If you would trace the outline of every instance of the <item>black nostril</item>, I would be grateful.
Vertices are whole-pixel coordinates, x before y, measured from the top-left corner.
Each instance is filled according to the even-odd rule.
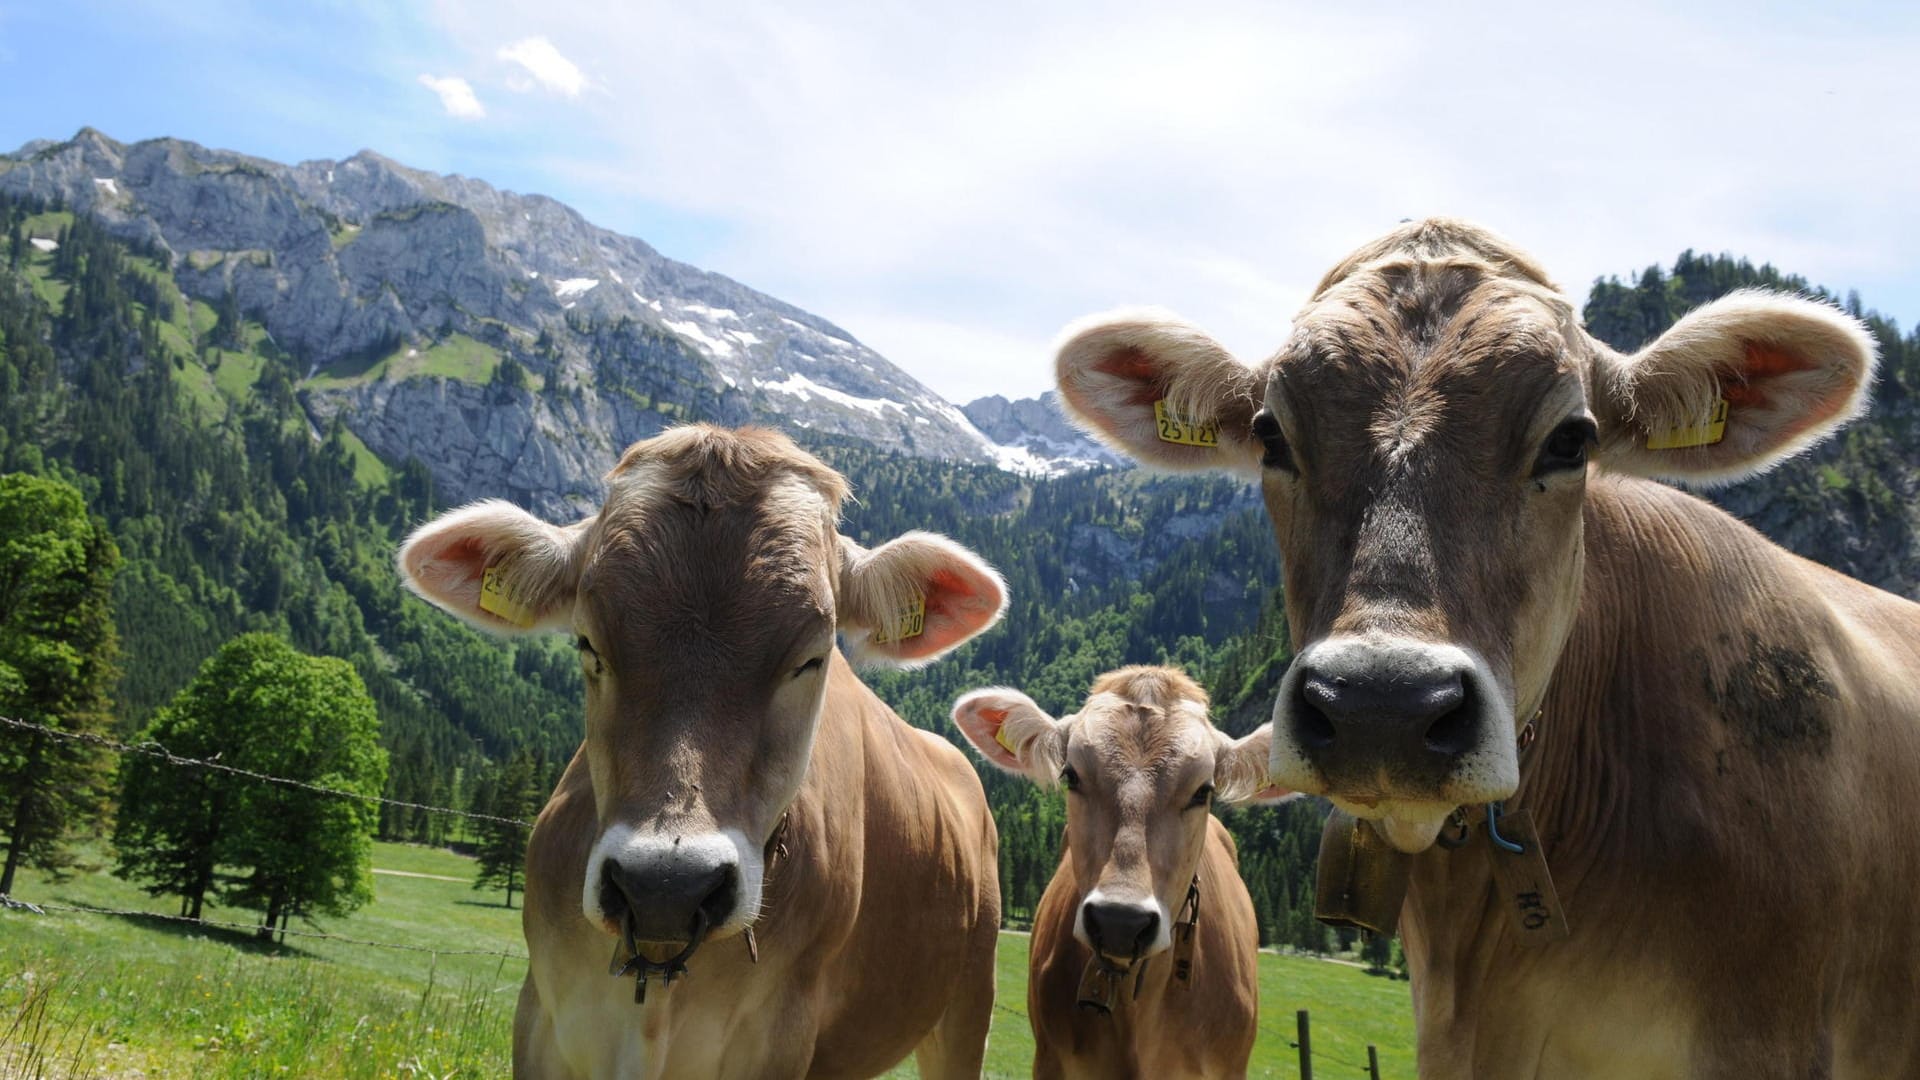
[[[601,874],[599,878],[598,897],[601,910],[616,919],[623,916],[630,909],[631,903],[624,886],[624,878],[616,861],[612,859],[608,859],[603,862]]]
[[[1435,719],[1424,733],[1424,744],[1436,753],[1455,755],[1464,753],[1476,745],[1478,711],[1475,707],[1469,687],[1461,683],[1457,692],[1449,697],[1452,707]]]
[[[1293,736],[1298,744],[1307,749],[1321,749],[1331,745],[1335,738],[1335,727],[1320,704],[1337,700],[1337,688],[1330,682],[1312,675],[1302,680],[1297,706],[1289,718]]]
[[[737,906],[740,888],[740,876],[737,867],[730,864],[723,866],[717,882],[701,902],[698,908],[705,914],[710,925],[718,925],[730,918]]]
[[[1130,904],[1100,903],[1089,902],[1084,907],[1083,918],[1088,936],[1098,951],[1113,955],[1140,955],[1152,944],[1157,934],[1159,917],[1153,909]]]

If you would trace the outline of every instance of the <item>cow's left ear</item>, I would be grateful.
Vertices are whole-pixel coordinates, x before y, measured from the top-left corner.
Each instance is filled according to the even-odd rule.
[[[1277,804],[1299,798],[1301,794],[1270,783],[1271,724],[1267,722],[1239,739],[1216,732],[1220,745],[1216,753],[1216,765],[1214,781],[1216,802],[1225,805]]]
[[[953,541],[933,533],[911,532],[870,551],[841,536],[839,541],[842,560],[836,594],[838,626],[857,660],[912,668],[935,660],[996,623],[1005,611],[1008,593],[1000,575],[980,557]]]
[[[1763,471],[1805,449],[1866,410],[1877,354],[1875,341],[1862,323],[1828,304],[1767,292],[1744,290],[1695,309],[1638,354],[1623,359],[1605,353],[1595,381],[1595,409],[1603,431],[1597,461],[1621,472],[1706,485],[1735,481]]]

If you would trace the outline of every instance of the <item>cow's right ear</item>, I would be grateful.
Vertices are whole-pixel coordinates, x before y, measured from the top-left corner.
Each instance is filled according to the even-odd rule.
[[[546,523],[508,502],[488,499],[445,514],[416,530],[399,549],[396,562],[406,585],[418,595],[480,629],[496,633],[565,629],[569,622],[578,579],[578,556],[587,522],[563,528]]]
[[[1046,787],[1056,784],[1062,771],[1065,747],[1064,724],[1043,711],[1025,694],[1009,688],[993,687],[970,692],[956,701],[951,715],[957,727],[983,758],[1004,771],[1025,776]]]
[[[1263,378],[1203,332],[1160,310],[1128,310],[1086,319],[1067,328],[1056,355],[1056,377],[1062,405],[1071,419],[1103,442],[1151,467],[1174,471],[1231,470],[1258,475],[1263,450],[1251,427],[1264,391]]]

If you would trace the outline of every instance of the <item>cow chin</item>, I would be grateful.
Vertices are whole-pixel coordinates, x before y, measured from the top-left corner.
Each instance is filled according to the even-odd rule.
[[[711,832],[674,834],[636,830],[622,823],[606,827],[588,857],[582,895],[582,912],[588,921],[612,936],[623,937],[631,920],[636,941],[663,944],[685,943],[704,922],[706,939],[725,938],[749,929],[759,913],[765,869],[761,850],[739,829],[728,828]]]
[[[1371,822],[1376,830],[1396,849],[1407,854],[1417,854],[1431,847],[1456,805],[1448,803],[1401,801],[1384,801],[1364,804],[1334,797],[1330,799],[1339,810]]]

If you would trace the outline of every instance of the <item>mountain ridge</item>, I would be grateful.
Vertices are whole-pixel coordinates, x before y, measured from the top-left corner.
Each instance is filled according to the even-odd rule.
[[[833,322],[723,276],[664,256],[643,240],[603,229],[555,198],[500,189],[481,180],[414,169],[373,150],[290,165],[169,137],[122,144],[89,126],[65,142],[35,140],[0,158],[0,194],[59,201],[100,221],[111,234],[167,254],[189,299],[212,306],[226,301],[265,327],[274,345],[294,357],[306,373],[297,390],[317,428],[338,415],[376,454],[392,463],[416,457],[452,481],[455,498],[505,492],[553,515],[581,511],[596,503],[605,454],[681,419],[768,423],[856,439],[923,457],[985,462],[1040,475],[1057,469],[1028,450],[1008,451],[977,430],[964,413]],[[491,385],[507,359],[530,377]]]

